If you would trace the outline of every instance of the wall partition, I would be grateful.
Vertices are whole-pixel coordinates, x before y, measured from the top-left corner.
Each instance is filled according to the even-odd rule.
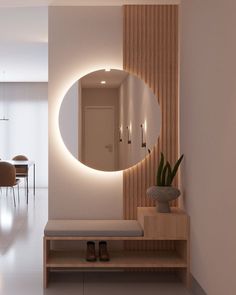
[[[82,219],[123,219],[136,219],[136,206],[155,205],[146,198],[146,188],[154,183],[155,173],[159,152],[163,151],[172,164],[178,156],[178,5],[129,5],[125,6],[102,7],[49,7],[49,133],[49,218]],[[106,67],[126,70],[140,77],[146,82],[156,95],[162,111],[162,121],[161,134],[153,152],[139,164],[123,172],[102,172],[87,167],[75,159],[67,150],[62,140],[58,126],[58,117],[61,103],[65,94],[72,84],[83,76],[93,71],[108,68]]]
[[[122,199],[122,172],[103,172],[92,169],[84,165],[74,158],[68,151],[61,138],[58,121],[60,106],[63,98],[67,91],[75,81],[91,72],[108,67],[113,68],[122,69],[122,6],[109,7],[103,6],[89,7],[79,6],[77,7],[49,7],[49,218],[54,219],[60,218],[65,219],[121,219],[123,214]]]
[[[131,168],[124,171],[123,176],[123,213],[125,219],[136,219],[137,215],[137,207],[155,206],[153,202],[146,195],[146,189],[150,186],[155,184],[157,164],[159,159],[160,152],[163,152],[166,158],[172,163],[177,159],[178,155],[178,5],[128,5],[124,7],[124,34],[123,51],[124,55],[123,64],[125,70],[135,74],[144,80],[153,91],[157,98],[161,109],[162,118],[160,135],[154,148],[150,154],[141,162]],[[174,245],[172,241],[147,241],[145,242],[126,242],[127,249],[173,249]],[[178,205],[175,201],[172,205]]]
[[[160,152],[163,152],[166,157],[171,163],[175,162],[178,157],[178,5],[128,5],[124,7],[124,24],[123,61],[124,69],[135,74],[144,80],[153,91],[157,98],[161,109],[162,120],[161,125],[161,132],[153,151],[143,161],[124,172],[123,177],[124,183],[123,188],[124,196],[124,219],[136,219],[136,206],[153,206],[153,203],[146,196],[146,188],[155,184],[156,170]]]

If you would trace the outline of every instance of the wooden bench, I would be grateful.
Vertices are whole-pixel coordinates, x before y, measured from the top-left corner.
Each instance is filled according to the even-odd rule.
[[[150,269],[157,268],[172,268],[178,270],[186,284],[189,285],[189,218],[184,212],[177,208],[172,209],[172,213],[157,213],[154,207],[147,208],[141,207],[137,211],[138,216],[138,220],[49,220],[45,228],[44,237],[44,286],[46,289],[48,285],[50,272],[56,269],[104,269],[123,269],[146,268]],[[97,261],[95,262],[88,262],[85,258],[85,250],[70,250],[66,247],[61,250],[54,249],[53,242],[58,241],[88,241],[90,240],[97,241],[101,240],[112,241],[136,241],[173,240],[175,246],[173,250],[145,251],[135,251],[129,250],[109,251],[110,255],[110,261],[106,262]]]

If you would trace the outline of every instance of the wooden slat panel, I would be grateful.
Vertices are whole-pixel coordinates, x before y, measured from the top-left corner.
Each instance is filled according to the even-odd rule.
[[[160,135],[154,148],[151,153],[140,163],[131,168],[124,171],[124,219],[131,219],[137,218],[137,214],[136,210],[137,206],[154,206],[155,204],[145,196],[147,187],[155,184],[155,179],[157,164],[161,150],[172,164],[178,159],[178,5],[124,5],[124,29],[123,68],[128,71],[138,76],[148,84],[156,96],[161,109],[162,117],[162,123]],[[145,249],[169,249],[173,248],[173,242],[155,242],[130,243],[128,248]],[[174,184],[178,185],[178,177],[176,177]],[[171,205],[177,205],[176,201]]]

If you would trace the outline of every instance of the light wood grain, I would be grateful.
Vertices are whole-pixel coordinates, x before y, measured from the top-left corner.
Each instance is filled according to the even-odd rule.
[[[48,287],[50,268],[59,268],[63,269],[74,268],[82,269],[87,268],[117,268],[137,270],[142,269],[149,271],[155,269],[179,269],[179,273],[183,281],[189,286],[189,262],[190,258],[189,249],[189,217],[184,211],[178,208],[171,208],[171,213],[157,213],[155,207],[139,207],[137,215],[140,223],[144,230],[144,236],[136,237],[92,237],[70,236],[65,237],[49,236],[44,236],[44,287]],[[61,250],[55,250],[51,249],[51,241],[62,241],[66,242],[75,241],[87,241],[89,240],[126,241],[130,241],[129,250],[121,250],[117,252],[110,252],[111,261],[107,262],[87,262],[85,259],[85,251],[72,251],[67,249]],[[169,242],[170,247],[167,251],[167,242]]]
[[[49,276],[49,268],[47,268],[47,264],[49,255],[50,244],[50,240],[47,240],[46,237],[44,237],[43,242],[43,280],[44,288],[47,288],[48,284]]]
[[[131,168],[123,172],[124,188],[123,195],[124,219],[133,219],[137,217],[136,207],[141,206],[154,206],[154,202],[147,198],[146,193],[147,187],[155,184],[155,179],[157,164],[159,160],[160,151],[163,151],[167,159],[173,164],[179,156],[178,143],[178,58],[178,5],[124,5],[123,46],[123,68],[128,71],[138,76],[148,84],[155,94],[160,105],[162,116],[162,123],[160,136],[157,140],[156,144],[150,155],[147,155],[145,160]],[[173,245],[168,242],[156,243],[157,249],[162,248],[170,249]],[[141,248],[148,249],[154,246],[149,243],[143,243]],[[178,175],[174,181],[174,185],[178,186]],[[172,206],[177,206],[177,201],[173,201]],[[132,245],[129,243],[126,244],[128,248]]]
[[[178,254],[186,263],[186,268],[185,270],[178,273],[178,274],[180,278],[189,289],[190,287],[190,261],[189,244],[189,240],[185,240],[187,241],[176,241],[175,247]]]
[[[172,208],[170,213],[158,213],[154,207],[138,207],[138,220],[143,228],[144,232],[144,237],[147,238],[147,237],[155,239],[156,236],[160,239],[167,240],[184,240],[188,239],[188,216],[181,209],[177,208]]]
[[[75,251],[70,251],[56,250],[50,251],[49,258],[46,267],[71,268],[75,267],[78,268],[130,268],[134,267],[149,268],[169,267],[174,268],[186,268],[186,262],[179,256],[177,252],[173,251],[160,251],[144,252],[140,251],[138,252],[130,251],[114,252],[110,252],[110,261],[106,262],[102,262],[98,260],[95,262],[90,262],[86,261],[85,256],[85,252]]]
[[[166,238],[160,237],[156,235],[155,237],[148,236],[132,237],[103,237],[105,236],[97,237],[86,237],[82,236],[78,237],[68,237],[70,236],[64,237],[58,236],[50,237],[46,237],[45,236],[46,240],[55,241],[95,241],[105,240],[108,241],[158,241],[169,240],[173,240],[173,238],[172,237]]]

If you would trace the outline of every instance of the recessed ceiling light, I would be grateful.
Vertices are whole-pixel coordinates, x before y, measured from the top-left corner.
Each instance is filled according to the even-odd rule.
[[[106,84],[106,81],[102,81],[99,83],[103,84]]]

